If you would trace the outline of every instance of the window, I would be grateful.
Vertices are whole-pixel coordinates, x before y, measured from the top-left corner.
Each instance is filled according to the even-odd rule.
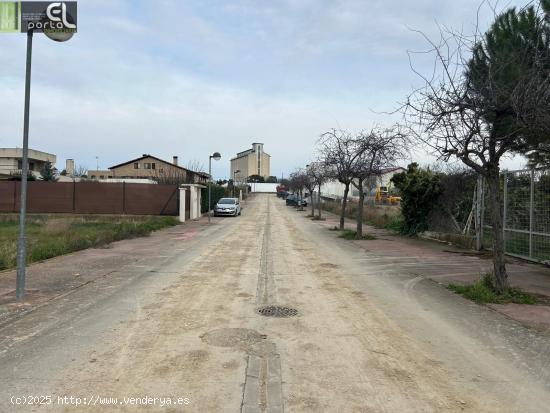
[[[156,167],[155,163],[151,163],[151,169],[155,170],[156,168]]]
[[[139,169],[139,164],[140,163],[136,162],[134,164],[134,169]]]
[[[144,169],[148,170],[151,169],[151,164],[149,163],[144,163]]]
[[[33,162],[28,162],[28,170],[30,171],[34,171],[35,169],[35,163]],[[17,163],[17,168],[18,170],[22,170],[22,160],[18,160]]]

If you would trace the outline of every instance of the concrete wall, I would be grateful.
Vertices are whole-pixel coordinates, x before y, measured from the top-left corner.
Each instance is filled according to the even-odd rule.
[[[185,184],[180,186],[179,190],[180,192],[179,198],[180,198],[179,218],[180,222],[186,222],[186,203],[189,202],[190,211],[189,212],[189,219],[192,220],[200,218],[202,216],[201,207],[201,203],[202,189],[205,186],[199,185],[189,184]],[[188,202],[185,198],[189,195],[190,199]]]
[[[247,184],[251,187],[251,192],[256,193],[276,193],[276,189],[279,184],[277,183],[251,183]]]
[[[323,185],[321,190],[322,196],[337,199],[343,198],[345,186],[341,183],[337,181],[329,181]],[[389,172],[383,175],[378,179],[377,186],[381,186],[392,187],[391,178],[397,173],[403,172],[403,169],[398,170]],[[352,198],[358,198],[358,192],[356,188],[352,185],[350,186],[349,197]]]

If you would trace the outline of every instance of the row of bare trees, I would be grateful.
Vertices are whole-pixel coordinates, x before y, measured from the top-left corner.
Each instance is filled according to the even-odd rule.
[[[406,156],[408,145],[407,136],[401,127],[397,125],[389,128],[376,127],[370,130],[354,134],[344,130],[333,129],[321,135],[316,148],[317,155],[316,160],[305,168],[297,170],[290,176],[290,187],[296,193],[300,193],[306,188],[310,194],[317,193],[318,207],[317,218],[321,219],[321,187],[328,180],[338,181],[344,185],[344,194],[341,205],[340,218],[340,229],[344,229],[345,221],[345,214],[350,188],[355,187],[358,193],[358,207],[356,225],[356,238],[363,239],[363,218],[364,202],[367,192],[377,184],[384,170]],[[315,213],[313,201],[312,206],[312,217]]]
[[[356,134],[334,129],[322,135],[317,146],[318,158],[305,170],[296,171],[292,176],[292,183],[295,187],[320,190],[323,180],[328,179],[340,181],[345,188],[340,219],[340,229],[344,228],[344,215],[350,188],[355,186],[359,195],[357,219],[357,239],[363,236],[362,222],[365,193],[376,181],[385,167],[392,165],[406,154],[408,144],[425,145],[442,161],[458,160],[487,180],[492,229],[495,290],[499,293],[505,293],[509,287],[504,255],[502,200],[500,185],[501,162],[504,157],[519,154],[528,157],[532,166],[550,165],[550,0],[529,1],[522,9],[512,7],[499,14],[495,12],[495,21],[484,34],[477,30],[471,36],[447,29],[442,29],[440,39],[433,40],[419,32],[427,40],[430,50],[421,53],[434,53],[434,67],[426,74],[416,69],[411,61],[412,70],[421,78],[422,85],[411,93],[398,111],[403,114],[403,125],[385,129],[379,128]]]

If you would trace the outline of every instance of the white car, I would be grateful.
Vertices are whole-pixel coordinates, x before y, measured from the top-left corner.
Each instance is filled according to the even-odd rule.
[[[236,216],[241,215],[241,207],[240,202],[238,198],[221,198],[218,202],[214,207],[214,216]]]

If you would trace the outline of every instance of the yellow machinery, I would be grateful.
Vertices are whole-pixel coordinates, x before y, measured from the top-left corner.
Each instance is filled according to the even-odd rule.
[[[391,195],[389,191],[389,188],[384,186],[380,186],[382,187],[377,187],[375,193],[375,202],[377,203],[381,203],[394,205],[398,204],[401,200],[401,198],[397,196]]]

